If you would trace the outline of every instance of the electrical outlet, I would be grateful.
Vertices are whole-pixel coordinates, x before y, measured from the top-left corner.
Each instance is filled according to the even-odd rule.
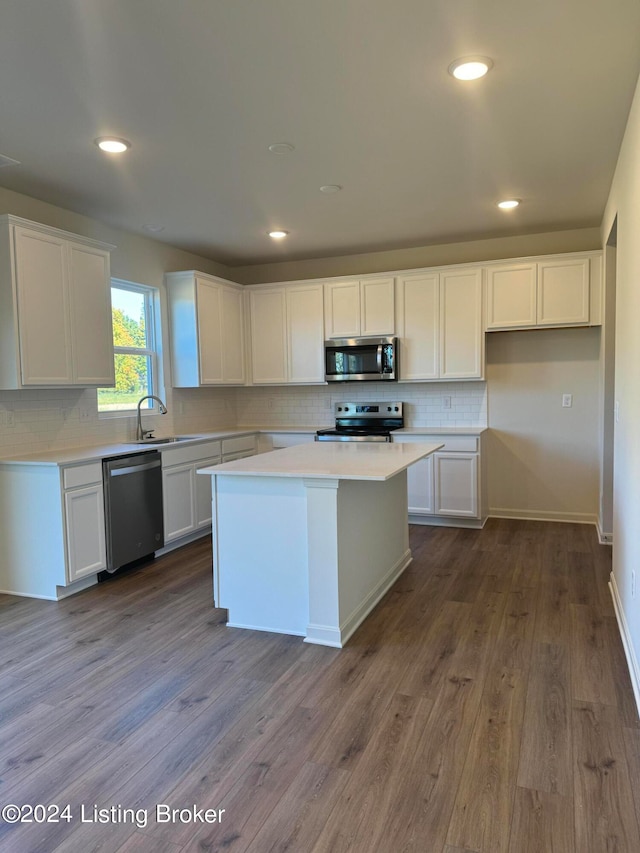
[[[562,395],[562,407],[572,407],[572,394],[571,394],[566,393]]]
[[[443,396],[442,401],[443,409],[451,409],[451,396]]]
[[[87,409],[80,409],[79,412],[79,419],[81,422],[85,422],[90,420],[91,416],[91,411]]]
[[[13,428],[15,425],[15,413],[11,410],[6,410],[5,416],[6,426],[9,428]]]

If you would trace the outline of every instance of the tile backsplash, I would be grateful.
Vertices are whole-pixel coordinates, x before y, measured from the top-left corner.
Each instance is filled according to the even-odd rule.
[[[285,386],[196,389],[168,389],[165,401],[169,410],[166,416],[145,416],[144,423],[146,429],[155,428],[158,435],[187,434],[243,426],[289,427],[302,426],[320,427],[334,424],[333,404],[340,401],[401,400],[405,403],[405,421],[409,427],[430,426],[487,426],[487,398],[485,382],[405,384],[355,383],[344,386]],[[125,442],[135,438],[136,417],[100,418],[97,413],[96,391],[92,389],[46,389],[40,390],[0,391],[0,456],[12,456],[57,448]]]
[[[100,417],[97,412],[97,394],[95,389],[58,389],[30,390],[0,391],[0,456],[10,456],[76,446],[110,444],[130,441],[136,438],[136,417]],[[166,415],[144,415],[143,424],[146,429],[155,429],[157,435],[188,434],[236,426],[236,389],[216,388],[212,389],[168,389],[165,399],[168,411]]]
[[[400,400],[405,403],[404,413],[406,425],[410,427],[470,427],[487,426],[487,399],[486,382],[421,383],[362,383],[326,386],[299,386],[239,388],[236,397],[237,421],[239,425],[292,426],[328,426],[334,423],[334,403],[344,401],[381,401]]]

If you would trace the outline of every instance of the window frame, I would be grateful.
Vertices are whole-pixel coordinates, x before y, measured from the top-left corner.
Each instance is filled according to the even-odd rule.
[[[160,367],[161,363],[161,355],[159,327],[159,288],[114,278],[110,280],[110,299],[113,306],[112,293],[114,289],[128,291],[142,295],[144,300],[144,312],[147,343],[146,348],[118,346],[112,343],[112,349],[114,361],[117,355],[130,355],[143,356],[149,359],[149,394],[158,396],[164,399],[164,392]],[[98,416],[105,419],[112,418],[137,416],[137,407],[101,411],[99,397],[97,401]],[[156,400],[149,400],[150,405],[141,407],[142,415],[159,414],[159,408]]]

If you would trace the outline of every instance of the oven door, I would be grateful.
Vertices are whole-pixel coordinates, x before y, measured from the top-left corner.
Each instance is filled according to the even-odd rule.
[[[338,339],[325,342],[325,378],[327,382],[337,381],[396,380],[396,350],[397,344],[395,338],[356,339]]]

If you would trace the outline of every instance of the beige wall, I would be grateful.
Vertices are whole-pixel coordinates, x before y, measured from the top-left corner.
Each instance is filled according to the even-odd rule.
[[[426,267],[567,252],[596,250],[601,247],[599,228],[588,228],[575,230],[541,233],[420,247],[346,256],[235,267],[229,269],[229,277],[238,282],[246,284],[365,274]]]
[[[619,418],[614,427],[613,572],[622,610],[622,623],[626,623],[628,650],[635,680],[636,698],[640,701],[640,594],[638,585],[640,581],[640,377],[640,87],[639,83],[631,109],[602,226],[602,242],[604,246],[617,215],[615,386],[615,399],[619,407]],[[637,575],[635,597],[633,593],[633,574]]]
[[[520,517],[573,519],[594,522],[598,511],[599,479],[598,451],[599,429],[599,364],[600,330],[595,327],[489,333],[486,338],[489,436],[488,444],[488,486],[490,514]],[[565,392],[574,395],[572,408],[562,408],[562,396]]]

